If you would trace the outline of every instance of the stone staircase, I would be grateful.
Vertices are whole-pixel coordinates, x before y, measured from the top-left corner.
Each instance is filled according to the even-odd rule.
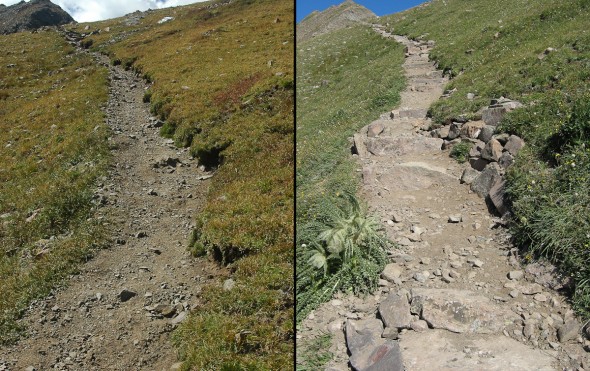
[[[354,137],[354,151],[363,179],[362,194],[374,216],[379,217],[387,234],[398,246],[388,253],[392,262],[384,269],[378,292],[366,298],[339,295],[313,312],[302,324],[298,337],[311,337],[326,331],[333,334],[332,352],[336,355],[325,370],[353,370],[578,370],[589,369],[585,350],[590,344],[581,334],[582,326],[567,303],[556,291],[566,283],[556,275],[552,266],[535,263],[523,268],[500,218],[491,215],[485,200],[459,181],[468,164],[462,165],[449,157],[449,149],[442,150],[444,140],[433,137],[429,131],[428,107],[442,96],[447,80],[427,56],[434,43],[415,41],[392,35],[375,25],[375,32],[406,45],[405,67],[409,85],[403,94],[400,107],[361,129]]]

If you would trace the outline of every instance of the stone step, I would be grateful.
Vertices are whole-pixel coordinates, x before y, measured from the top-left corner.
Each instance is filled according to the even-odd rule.
[[[545,352],[538,349],[531,348],[511,338],[501,335],[473,335],[457,334],[442,330],[429,330],[421,333],[410,331],[400,336],[400,347],[402,351],[402,358],[406,371],[436,370],[441,371],[479,371],[483,370],[490,371],[553,371],[559,368],[553,367],[553,358]]]
[[[427,109],[401,109],[403,110],[399,110],[398,118],[425,118],[427,113]]]
[[[439,187],[442,185],[450,185],[458,181],[454,176],[447,174],[445,169],[421,162],[409,162],[396,165],[382,174],[374,174],[375,178],[382,184],[387,184],[390,190],[413,191],[421,190],[430,188],[434,186]]]

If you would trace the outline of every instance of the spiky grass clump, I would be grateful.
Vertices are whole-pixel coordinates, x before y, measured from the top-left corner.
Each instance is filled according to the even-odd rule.
[[[330,299],[335,292],[342,291],[360,294],[371,292],[376,288],[379,275],[387,261],[385,249],[389,242],[379,233],[379,224],[367,215],[356,198],[350,194],[344,194],[336,203],[326,202],[324,216],[303,226],[297,235],[299,245],[297,263],[297,322],[301,321],[303,317],[320,304]]]

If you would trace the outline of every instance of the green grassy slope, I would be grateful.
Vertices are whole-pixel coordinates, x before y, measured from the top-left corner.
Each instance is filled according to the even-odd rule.
[[[359,178],[350,150],[352,144],[348,140],[355,132],[387,110],[394,108],[399,101],[399,94],[405,84],[401,67],[403,60],[403,47],[393,41],[384,39],[365,25],[332,32],[297,45],[297,141],[296,145],[297,155],[296,178],[297,200],[296,216],[297,220],[297,274],[304,274],[308,260],[303,257],[307,250],[301,246],[309,243],[311,236],[306,232],[312,224],[327,220],[330,215],[330,205],[339,203],[337,195],[345,193],[356,194]],[[309,277],[297,276],[297,293],[299,300],[297,310],[297,321],[301,320],[312,308],[326,298],[319,295],[310,295]]]
[[[203,304],[173,336],[188,369],[290,369],[293,362],[293,201],[294,131],[293,124],[294,86],[293,77],[294,29],[293,3],[276,0],[241,0],[229,3],[218,1],[150,12],[136,25],[129,26],[116,19],[88,25],[91,31],[101,29],[101,33],[85,38],[92,49],[108,54],[114,62],[135,69],[154,83],[145,98],[151,100],[152,112],[166,121],[161,133],[174,139],[178,146],[188,146],[201,163],[211,168],[220,165],[213,180],[204,210],[196,216],[198,227],[194,233],[190,248],[198,255],[209,253],[230,266],[236,286],[231,292],[222,291],[220,284],[204,288],[201,300]],[[162,24],[156,23],[166,15],[175,19]],[[83,33],[86,24],[80,24],[72,29]]]
[[[90,56],[78,54],[55,31],[13,34],[0,37],[0,142],[3,146],[0,150],[0,343],[14,341],[22,329],[15,322],[31,300],[46,294],[59,280],[74,272],[78,263],[85,260],[95,248],[105,243],[102,227],[92,220],[92,197],[91,186],[96,179],[104,174],[108,160],[107,131],[100,108],[107,103],[107,69],[97,66]]]
[[[435,103],[429,110],[436,122],[441,123],[462,114],[472,117],[493,98],[503,96],[523,102],[527,106],[506,116],[500,130],[521,136],[528,144],[508,173],[508,190],[514,216],[511,227],[516,242],[529,253],[526,257],[547,256],[574,280],[573,301],[577,309],[586,316],[590,313],[590,271],[587,252],[590,246],[590,97],[588,90],[590,83],[590,32],[588,28],[590,2],[586,0],[559,2],[548,0],[495,0],[434,0],[427,6],[385,18],[381,20],[397,33],[436,40],[436,47],[430,55],[439,62],[440,67],[455,77],[449,84],[448,89],[457,89],[451,98]],[[467,100],[466,93],[475,93],[477,97],[472,101]]]

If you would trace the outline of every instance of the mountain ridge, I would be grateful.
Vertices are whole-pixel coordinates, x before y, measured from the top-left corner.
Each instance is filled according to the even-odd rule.
[[[323,11],[314,11],[307,16],[297,25],[296,34],[297,42],[302,42],[311,38],[336,30],[348,27],[353,25],[365,23],[372,19],[376,19],[377,15],[370,10],[358,4],[351,0],[347,0],[338,5],[334,5]]]
[[[48,0],[33,0],[29,2],[22,1],[16,4],[10,6],[0,5],[0,34],[8,34],[37,29],[44,26],[57,26],[67,24],[75,21],[70,14],[57,5]]]

